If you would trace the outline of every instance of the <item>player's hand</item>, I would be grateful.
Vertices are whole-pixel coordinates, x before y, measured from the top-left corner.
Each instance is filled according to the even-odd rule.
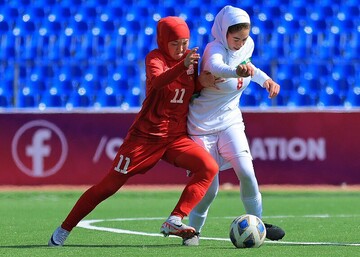
[[[225,80],[224,78],[220,78],[216,77],[211,73],[208,71],[202,71],[199,76],[198,78],[201,84],[204,88],[213,87],[219,89],[216,84],[219,83],[224,82]]]
[[[241,64],[237,66],[236,72],[238,76],[243,77],[249,77],[249,76],[253,77],[254,75],[254,70],[253,66],[249,63],[245,64]]]
[[[197,64],[199,59],[200,59],[200,54],[196,51],[200,48],[196,47],[190,50],[192,51],[189,52],[184,60],[184,64],[187,68],[188,67],[192,64]]]
[[[267,97],[271,98],[275,97],[279,94],[280,90],[280,85],[275,82],[271,79],[269,79],[265,81],[263,85],[269,93],[269,96]]]

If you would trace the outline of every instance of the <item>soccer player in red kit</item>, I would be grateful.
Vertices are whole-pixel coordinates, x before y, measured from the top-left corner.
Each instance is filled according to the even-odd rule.
[[[146,97],[138,114],[117,154],[109,171],[101,181],[84,192],[61,225],[53,233],[48,243],[49,246],[62,246],[72,229],[100,203],[118,191],[126,182],[132,176],[146,172],[153,167],[161,159],[176,166],[192,171],[192,176],[183,191],[177,204],[166,221],[162,225],[160,231],[164,236],[173,235],[188,238],[195,233],[195,229],[182,223],[183,217],[187,216],[190,212],[204,196],[219,168],[216,162],[207,151],[188,137],[187,132],[187,117],[190,99],[195,91],[205,87],[214,86],[215,78],[207,72],[203,72],[198,76],[197,71],[198,61],[200,57],[196,48],[188,50],[190,35],[189,29],[185,21],[178,17],[166,17],[159,21],[157,27],[157,39],[158,49],[153,50],[146,56]]]

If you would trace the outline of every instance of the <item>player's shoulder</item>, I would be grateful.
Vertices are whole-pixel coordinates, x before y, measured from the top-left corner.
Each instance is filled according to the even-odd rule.
[[[154,49],[150,51],[146,56],[148,58],[157,57],[161,57],[163,56],[162,52],[158,49]]]
[[[214,40],[206,45],[204,53],[210,54],[218,53],[222,54],[227,51],[226,50],[222,43],[218,41]]]
[[[158,49],[153,49],[155,50],[152,50],[147,54],[145,60],[146,58],[146,62],[148,62],[155,59],[161,60],[165,60],[165,58],[162,52]]]

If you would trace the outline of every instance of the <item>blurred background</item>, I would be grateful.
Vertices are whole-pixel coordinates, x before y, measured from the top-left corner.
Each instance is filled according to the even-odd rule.
[[[156,46],[156,23],[162,17],[170,15],[184,17],[191,30],[191,46],[200,46],[200,54],[211,39],[211,29],[216,13],[227,4],[242,8],[248,12],[252,20],[251,35],[256,43],[252,61],[281,85],[281,93],[276,99],[268,100],[266,91],[254,83],[245,91],[241,99],[241,107],[308,107],[315,108],[332,107],[348,109],[360,107],[360,5],[358,0],[325,0],[319,1],[263,0],[117,0],[0,0],[0,109],[25,108],[43,110],[56,107],[68,110],[79,107],[98,108],[120,106],[123,110],[140,107],[144,96],[145,77],[144,70],[144,59],[146,54]]]

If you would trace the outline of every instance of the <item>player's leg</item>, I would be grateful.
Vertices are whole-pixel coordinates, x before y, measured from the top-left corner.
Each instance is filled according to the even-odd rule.
[[[246,213],[254,215],[260,218],[262,217],[262,197],[260,192],[255,174],[251,157],[247,156],[239,156],[232,160],[231,163],[236,174],[239,180],[240,186],[240,194]]]
[[[190,212],[189,217],[189,225],[195,228],[200,235],[201,230],[205,223],[210,206],[213,201],[216,197],[219,189],[219,179],[217,174],[214,179],[205,196],[194,209]],[[217,134],[202,136],[191,136],[191,139],[210,153],[211,155],[220,166],[220,162],[221,163],[219,154],[217,146],[218,136]],[[191,240],[187,240],[190,242]]]
[[[171,214],[168,220],[172,220],[174,222],[181,222],[184,216],[188,216],[191,210],[201,201],[218,171],[218,166],[215,161],[207,151],[187,137],[183,137],[170,145],[163,158],[165,160],[177,166],[191,171],[192,174],[188,183],[184,189],[177,204]],[[190,237],[195,233],[195,229],[190,227],[191,231],[185,232],[179,236],[186,238]],[[167,233],[166,228],[162,227],[160,231],[166,235]],[[162,226],[166,225],[166,221]]]
[[[211,185],[203,198],[195,207],[190,213],[189,216],[189,225],[195,228],[196,232],[194,236],[187,238],[186,237],[183,241],[183,245],[186,246],[195,246],[199,245],[200,237],[201,230],[205,223],[208,213],[211,204],[216,197],[218,192],[219,186],[219,181],[218,177],[219,175],[217,174],[214,179]]]
[[[218,192],[219,186],[219,182],[218,175],[216,175],[211,185],[203,198],[195,207],[190,213],[189,218],[189,225],[195,228],[197,232],[201,233],[201,230],[205,223],[210,206],[213,201],[216,197]]]
[[[145,172],[156,164],[164,152],[163,147],[160,143],[155,146],[148,145],[145,148],[143,143],[135,143],[128,140],[123,143],[118,152],[113,162],[113,164],[108,174],[97,184],[93,186],[83,193],[59,228],[57,228],[51,237],[48,243],[49,246],[62,246],[72,229],[100,203],[118,191],[126,182],[130,177],[136,174]]]
[[[224,158],[230,162],[240,182],[240,194],[246,213],[255,215],[262,219],[262,198],[256,178],[249,146],[246,136],[240,125],[236,125],[229,128],[221,134],[219,142],[220,153]],[[266,238],[273,240],[278,240],[284,237],[285,233],[281,228],[267,223],[265,223],[267,231]]]
[[[248,214],[252,214],[261,218],[262,214],[262,201],[254,169],[247,139],[241,124],[231,126],[220,134],[219,141],[219,149],[221,156],[223,156],[226,161],[230,162],[239,180],[240,186],[240,194],[245,209]]]
[[[57,228],[51,237],[48,243],[49,246],[62,246],[67,238],[72,229],[100,203],[115,193],[121,186],[125,184],[130,175],[126,174],[119,175],[116,171],[110,171],[99,183],[93,186],[83,193],[74,206],[60,227]]]

